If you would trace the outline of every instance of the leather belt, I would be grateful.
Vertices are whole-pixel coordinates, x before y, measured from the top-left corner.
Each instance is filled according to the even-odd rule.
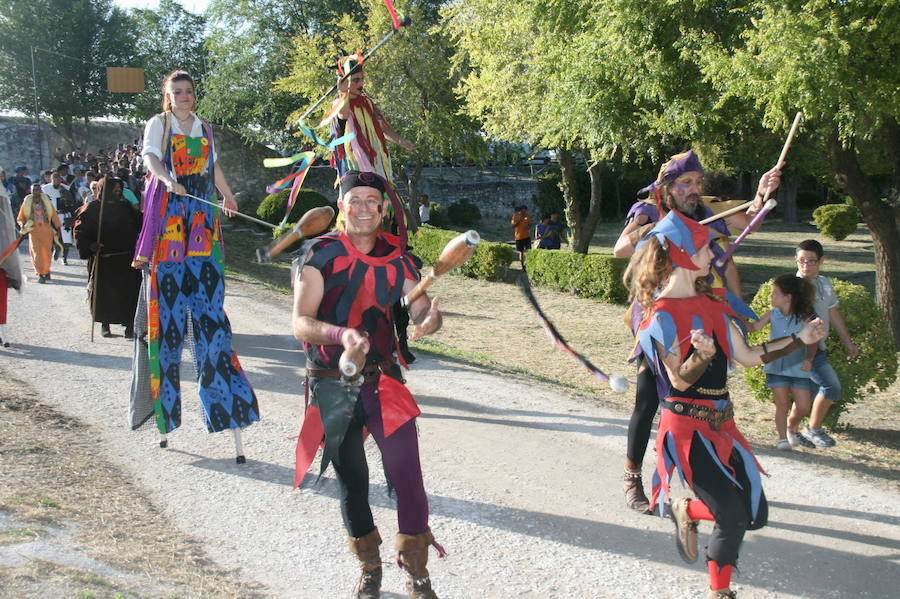
[[[661,402],[662,407],[671,411],[676,414],[689,417],[716,425],[718,425],[726,421],[733,419],[734,415],[733,406],[730,404],[726,407],[722,409],[717,409],[679,401],[667,400]]]
[[[363,379],[361,385],[373,383],[377,383],[382,373],[386,373],[395,363],[394,359],[390,359],[375,363],[369,363],[365,364],[359,376]],[[338,368],[326,368],[311,366],[307,366],[305,375],[309,378],[324,378],[341,379],[343,376]]]

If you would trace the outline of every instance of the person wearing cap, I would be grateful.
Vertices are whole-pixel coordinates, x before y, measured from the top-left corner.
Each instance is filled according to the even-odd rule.
[[[364,430],[371,434],[380,450],[384,469],[397,498],[398,533],[396,543],[400,563],[407,575],[407,591],[410,598],[435,599],[427,568],[429,545],[439,548],[428,525],[428,506],[419,458],[416,417],[421,412],[406,387],[397,360],[391,307],[415,286],[420,275],[402,237],[378,230],[386,207],[386,180],[373,172],[348,171],[341,179],[338,207],[344,218],[344,228],[307,241],[295,262],[293,335],[304,344],[307,360],[306,374],[308,403],[298,440],[295,485],[299,485],[322,443],[323,449],[320,475],[329,464],[334,467],[341,490],[341,511],[351,551],[360,561],[361,575],[354,597],[368,599],[379,597],[382,574],[380,551],[381,536],[374,522],[368,498],[368,469],[364,447]],[[437,331],[443,322],[437,301],[422,295],[408,307],[414,326],[412,340]],[[339,365],[344,352],[365,353],[365,362],[359,379],[343,380]]]
[[[636,202],[629,211],[625,226],[614,248],[616,257],[627,257],[633,254],[635,245],[662,215],[675,211],[696,222],[711,216],[712,212],[701,201],[704,171],[698,156],[691,150],[674,156],[662,166],[655,181],[637,193],[649,193],[651,200]],[[653,419],[658,409],[660,392],[651,369],[647,368],[645,360],[639,360],[634,410],[629,422],[623,483],[626,505],[637,512],[647,512],[650,506],[643,487],[642,464],[651,433]],[[756,315],[742,300],[740,281],[734,261],[730,258],[724,267],[715,266],[707,276],[714,293],[728,300],[734,310],[744,318],[755,319]],[[728,247],[728,225],[721,218],[704,227],[711,233],[710,248],[716,258],[720,257]],[[764,174],[759,181],[757,199],[760,203],[767,186],[771,184],[773,189],[777,189],[780,179],[780,170],[776,168]],[[642,306],[634,301],[625,319],[633,330],[642,317]]]
[[[384,178],[393,185],[393,181],[390,154],[385,140],[389,140],[412,152],[414,147],[411,141],[400,136],[393,128],[370,96],[364,90],[364,76],[362,58],[359,54],[340,58],[337,63],[338,89],[340,93],[333,106],[340,105],[340,109],[334,115],[331,121],[331,133],[335,139],[353,133],[353,138],[337,146],[331,154],[331,164],[337,171],[339,180],[350,170],[373,172]],[[348,73],[349,77],[341,80]]]
[[[642,306],[644,316],[637,328],[638,345],[660,383],[662,412],[656,438],[657,464],[651,503],[660,515],[667,514],[675,521],[676,545],[682,558],[690,564],[698,559],[697,526],[701,519],[715,522],[706,551],[709,578],[708,599],[732,599],[737,596],[730,588],[730,579],[745,532],[763,527],[767,521],[767,504],[760,477],[761,469],[750,447],[736,426],[727,381],[729,366],[735,362],[746,367],[767,363],[804,348],[825,336],[824,325],[818,318],[806,322],[799,333],[750,347],[746,342],[737,313],[711,288],[707,278],[714,257],[710,244],[712,231],[673,209],[640,240],[624,274],[632,296]],[[697,498],[670,499],[670,483],[675,469]]]
[[[17,217],[21,235],[29,234],[29,247],[34,270],[38,277],[38,282],[44,284],[51,279],[50,267],[51,263],[51,249],[56,239],[56,234],[61,224],[55,208],[50,198],[42,192],[41,185],[34,183],[30,194],[26,197],[19,210]]]

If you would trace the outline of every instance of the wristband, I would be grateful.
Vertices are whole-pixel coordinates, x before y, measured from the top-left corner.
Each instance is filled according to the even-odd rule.
[[[331,341],[333,345],[342,345],[342,335],[347,329],[343,327],[332,325],[326,333],[327,337]]]

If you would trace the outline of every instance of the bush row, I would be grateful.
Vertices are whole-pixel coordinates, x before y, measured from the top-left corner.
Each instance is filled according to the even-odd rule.
[[[825,419],[826,426],[833,429],[837,424],[841,414],[852,404],[862,399],[875,389],[884,390],[896,379],[898,366],[897,355],[893,347],[885,318],[876,305],[872,297],[864,287],[848,282],[830,279],[840,302],[839,309],[846,323],[850,336],[860,349],[860,356],[855,360],[849,360],[842,342],[833,330],[826,341],[828,360],[835,370],[841,383],[842,390],[841,399],[832,406]],[[772,401],[771,391],[766,386],[762,367],[744,369],[744,376],[753,395],[759,400]],[[772,280],[761,285],[751,304],[757,314],[762,314],[770,308]],[[771,327],[767,327],[750,335],[750,344],[756,344],[768,340]]]
[[[506,244],[482,241],[477,245],[473,256],[463,265],[454,272],[468,277],[494,281],[504,280],[506,268],[512,262],[515,253],[513,247]],[[410,244],[414,248],[412,253],[421,258],[426,265],[433,265],[448,241],[459,234],[459,232],[436,228],[430,225],[423,225],[410,240]]]
[[[526,269],[533,284],[608,303],[627,304],[628,293],[622,281],[622,276],[629,260],[616,258],[611,255],[599,254],[578,254],[566,251],[537,249],[526,252]]]

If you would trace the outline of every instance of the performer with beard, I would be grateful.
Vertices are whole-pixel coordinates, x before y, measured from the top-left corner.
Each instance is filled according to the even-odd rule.
[[[616,257],[627,257],[633,254],[635,246],[645,232],[670,211],[676,211],[696,222],[712,216],[712,211],[701,202],[704,170],[697,155],[692,150],[674,156],[662,166],[655,181],[638,192],[651,194],[652,199],[637,201],[627,215],[626,224],[614,248]],[[626,505],[637,512],[647,512],[650,506],[643,488],[641,468],[662,391],[657,385],[653,372],[643,359],[639,360],[634,410],[629,423],[624,479]],[[743,301],[739,276],[734,261],[730,258],[723,268],[715,267],[709,275],[712,291],[729,302],[736,313],[745,318],[757,318]],[[728,247],[728,219],[719,219],[706,226],[711,234],[710,248],[716,258],[722,256]],[[755,201],[759,204],[751,206],[750,211],[760,210],[767,185],[776,190],[780,181],[780,169],[776,167],[763,175],[760,180]],[[642,307],[635,301],[630,309],[628,319],[633,332],[642,317]]]
[[[407,591],[410,599],[436,599],[427,568],[429,545],[437,546],[428,523],[428,503],[423,483],[415,418],[421,412],[405,385],[396,359],[391,307],[415,286],[420,273],[398,237],[378,230],[385,207],[385,182],[373,173],[350,171],[341,179],[341,198],[337,204],[344,217],[345,229],[310,240],[303,248],[294,287],[293,333],[303,343],[307,357],[307,407],[297,447],[297,465],[295,483],[299,485],[321,442],[323,447],[321,472],[332,463],[341,489],[341,510],[351,550],[360,561],[361,578],[354,598],[373,599],[379,597],[382,575],[379,531],[374,522],[368,498],[369,478],[364,442],[364,430],[371,434],[380,450],[385,473],[397,496],[398,533],[396,543],[399,564],[407,573]],[[414,327],[413,339],[433,333],[443,324],[436,302],[423,295],[409,305]],[[344,355],[362,354],[365,359],[359,380],[342,382],[339,366]]]
[[[101,323],[101,335],[111,338],[110,323],[125,325],[124,337],[133,338],[133,323],[142,279],[141,272],[130,267],[142,221],[140,212],[122,197],[123,181],[109,176],[100,182],[100,198],[91,202],[80,212],[74,227],[74,241],[80,257],[87,260],[89,300],[93,321]]]
[[[824,325],[818,318],[806,322],[799,333],[749,348],[737,322],[738,316],[709,286],[706,277],[713,259],[710,230],[673,209],[647,234],[631,260],[624,276],[634,298],[647,316],[639,323],[638,338],[641,350],[660,384],[662,412],[656,442],[658,459],[652,501],[662,514],[667,506],[673,469],[678,469],[680,477],[700,499],[673,499],[667,509],[676,524],[676,545],[683,559],[691,564],[698,558],[697,527],[699,519],[716,522],[706,552],[709,575],[708,599],[734,599],[729,583],[745,532],[763,527],[767,520],[767,504],[761,483],[761,468],[733,419],[734,412],[727,386],[727,367],[734,361],[746,367],[770,362],[804,348],[825,336]]]

